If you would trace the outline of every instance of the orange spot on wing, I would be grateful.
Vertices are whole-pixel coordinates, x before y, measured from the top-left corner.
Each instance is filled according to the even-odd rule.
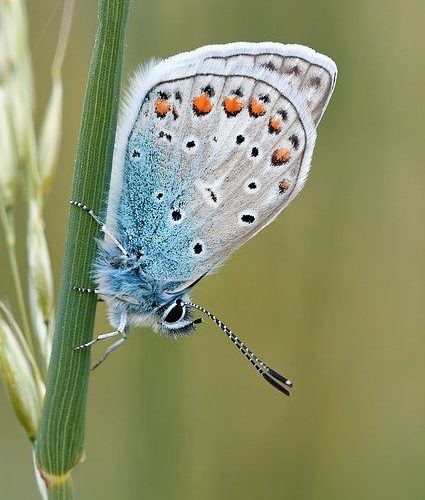
[[[157,116],[163,118],[167,113],[170,109],[170,105],[166,99],[157,99],[154,104],[155,108],[155,113],[156,111]]]
[[[212,109],[213,105],[207,93],[203,93],[193,98],[193,102],[192,104],[194,112],[199,115],[204,115],[209,113]]]
[[[236,116],[243,108],[243,103],[241,99],[239,97],[235,96],[228,96],[230,97],[225,97],[223,101],[223,106],[227,116]]]
[[[249,108],[249,112],[251,116],[256,118],[257,117],[264,115],[266,112],[266,108],[264,104],[261,102],[253,99],[250,101]]]
[[[269,121],[269,132],[277,134],[281,132],[282,128],[282,125],[281,120],[275,117],[271,117]]]
[[[271,160],[273,165],[281,165],[286,163],[290,160],[291,156],[290,152],[288,149],[284,148],[281,148],[277,149],[273,152]]]
[[[283,179],[279,184],[279,193],[284,193],[290,188],[291,184],[289,180],[287,179]]]

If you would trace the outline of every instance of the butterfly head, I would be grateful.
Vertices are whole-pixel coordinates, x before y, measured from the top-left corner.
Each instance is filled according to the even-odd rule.
[[[191,308],[188,308],[185,302],[183,302],[182,298],[176,298],[156,310],[157,325],[157,331],[174,336],[190,333],[194,331],[195,325],[202,322],[202,318],[199,318],[192,320]]]

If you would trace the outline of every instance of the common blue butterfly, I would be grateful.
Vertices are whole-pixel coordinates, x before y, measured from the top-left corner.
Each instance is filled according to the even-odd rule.
[[[192,320],[193,310],[200,310],[216,323],[268,382],[288,396],[292,383],[264,363],[214,315],[190,301],[189,294],[194,285],[220,264],[235,250],[273,220],[301,190],[307,178],[316,137],[316,128],[325,110],[335,85],[337,72],[335,62],[305,46],[267,43],[235,43],[202,47],[159,62],[152,62],[133,76],[118,128],[105,224],[90,209],[80,202],[70,202],[89,212],[101,226],[106,238],[100,243],[94,273],[97,289],[75,288],[82,292],[95,292],[107,303],[110,322],[115,329],[78,348],[87,347],[98,341],[118,336],[118,340],[108,348],[98,365],[127,338],[130,326],[150,326],[158,332],[177,337],[194,331],[201,319]]]

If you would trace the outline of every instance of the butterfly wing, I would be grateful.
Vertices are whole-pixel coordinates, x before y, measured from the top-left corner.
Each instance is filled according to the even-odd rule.
[[[324,112],[335,84],[336,68],[330,59],[304,47],[275,44],[241,44],[206,47],[162,61],[134,77],[117,140],[107,217],[107,223],[131,253],[143,253],[145,273],[156,281],[178,282],[196,279],[220,263],[236,249],[274,219],[301,189],[307,177],[316,136],[316,126]]]

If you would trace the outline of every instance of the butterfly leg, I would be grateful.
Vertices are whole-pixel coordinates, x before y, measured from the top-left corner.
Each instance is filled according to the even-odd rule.
[[[121,332],[117,331],[118,332],[112,332],[110,333],[121,334],[121,338],[115,342],[115,343],[108,347],[104,354],[91,368],[91,370],[93,370],[98,367],[101,363],[103,363],[108,356],[112,352],[122,345],[127,339],[128,338],[129,330],[130,329],[126,328]],[[114,335],[110,335],[111,338]]]
[[[93,288],[89,288],[79,287],[74,286],[73,289],[74,290],[81,293],[94,294],[98,294],[100,293],[98,289]]]
[[[107,228],[105,224],[100,220],[93,210],[84,204],[71,199],[70,204],[82,209],[88,213],[97,223],[100,227],[100,231],[110,238],[123,254],[124,256],[128,257],[129,255],[123,246]]]
[[[106,340],[118,336],[122,337],[113,344],[109,346],[102,358],[99,359],[90,369],[93,370],[99,366],[107,357],[113,350],[117,349],[120,345],[124,343],[127,338],[129,334],[129,329],[127,325],[127,318],[125,314],[121,316],[120,323],[118,327],[115,331],[99,335],[94,339],[86,343],[81,345],[74,348],[75,350],[79,350],[90,347],[96,343],[100,341]]]
[[[99,295],[105,295],[107,294],[103,294],[96,288],[90,288],[78,287],[74,286],[73,289],[74,290],[80,293],[94,294],[98,295],[98,299],[96,300],[99,302],[104,302],[104,301]]]
[[[118,330],[115,331],[98,335],[96,338],[86,343],[81,345],[74,348],[74,350],[79,350],[90,347],[91,346],[100,341],[106,340],[122,334],[123,333]]]

